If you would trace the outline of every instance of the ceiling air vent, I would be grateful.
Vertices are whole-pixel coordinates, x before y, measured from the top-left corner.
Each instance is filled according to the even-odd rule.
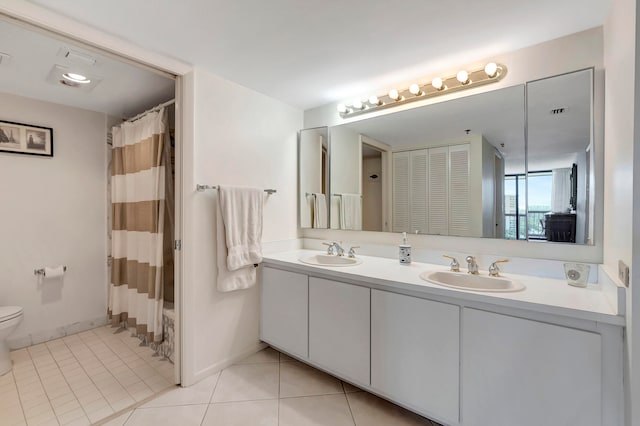
[[[566,108],[564,107],[558,107],[560,108],[555,108],[550,110],[550,114],[553,115],[558,115],[562,114],[566,112]]]
[[[8,55],[10,54],[0,52],[0,66],[5,66],[9,64],[11,60],[11,55]]]
[[[95,66],[97,62],[96,58],[86,53],[64,47],[59,50],[58,55],[76,64],[86,67],[90,67]]]

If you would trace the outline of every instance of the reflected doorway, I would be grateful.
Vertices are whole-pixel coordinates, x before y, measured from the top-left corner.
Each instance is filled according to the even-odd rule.
[[[362,145],[362,208],[362,230],[369,231],[384,231],[383,214],[383,175],[382,171],[383,165],[383,152],[379,149],[373,146],[363,142]]]

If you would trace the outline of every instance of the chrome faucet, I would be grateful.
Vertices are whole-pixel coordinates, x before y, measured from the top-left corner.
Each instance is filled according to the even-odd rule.
[[[332,255],[336,254],[339,256],[344,256],[344,250],[340,245],[338,242],[333,241],[329,243],[325,242],[321,243],[328,246],[327,251],[327,255]]]
[[[328,246],[327,249],[327,255],[333,255],[335,254],[334,247],[334,243],[332,242],[330,243],[326,242],[322,242],[322,244]]]
[[[489,273],[489,276],[495,277],[499,277],[500,275],[500,269],[498,265],[498,263],[505,263],[509,261],[508,259],[500,259],[502,260],[497,260],[492,263],[491,264],[488,269]]]
[[[478,265],[477,265],[475,257],[471,256],[467,256],[465,260],[468,264],[468,273],[476,275],[479,274],[478,269]]]
[[[459,263],[456,258],[451,256],[445,255],[442,256],[445,258],[451,259],[450,267],[450,271],[455,272],[460,272],[460,267]]]
[[[360,246],[351,246],[348,252],[348,257],[351,258],[355,258],[355,249],[360,248]]]

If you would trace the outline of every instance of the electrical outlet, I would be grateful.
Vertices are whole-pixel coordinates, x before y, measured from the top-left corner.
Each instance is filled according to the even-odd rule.
[[[618,276],[620,281],[627,287],[629,287],[629,267],[621,260],[619,260],[618,265]]]

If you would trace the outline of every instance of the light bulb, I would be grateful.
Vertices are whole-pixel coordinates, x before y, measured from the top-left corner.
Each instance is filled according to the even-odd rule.
[[[458,72],[456,78],[458,81],[464,85],[469,83],[469,77],[467,71],[463,70],[462,70]]]
[[[337,111],[340,113],[345,113],[347,112],[347,108],[345,104],[343,104],[341,103],[337,105]]]
[[[357,110],[359,110],[363,109],[363,105],[361,100],[357,99],[353,101],[353,108]]]
[[[91,82],[91,80],[85,76],[81,74],[75,73],[65,73],[61,76],[65,79],[76,83],[86,84]]]
[[[394,89],[391,89],[388,94],[388,95],[392,100],[396,101],[400,100],[400,98],[398,90]]]
[[[497,64],[494,62],[490,62],[485,65],[484,70],[488,77],[492,78],[496,76],[498,68],[497,69]]]
[[[439,77],[437,77],[433,79],[431,85],[437,90],[441,90],[444,88],[444,84],[442,79]]]
[[[372,105],[381,105],[381,103],[379,99],[376,95],[371,95],[369,98],[368,102]]]
[[[423,94],[424,93],[420,90],[420,86],[419,85],[414,83],[410,85],[409,90],[410,93],[416,96],[419,96]]]

